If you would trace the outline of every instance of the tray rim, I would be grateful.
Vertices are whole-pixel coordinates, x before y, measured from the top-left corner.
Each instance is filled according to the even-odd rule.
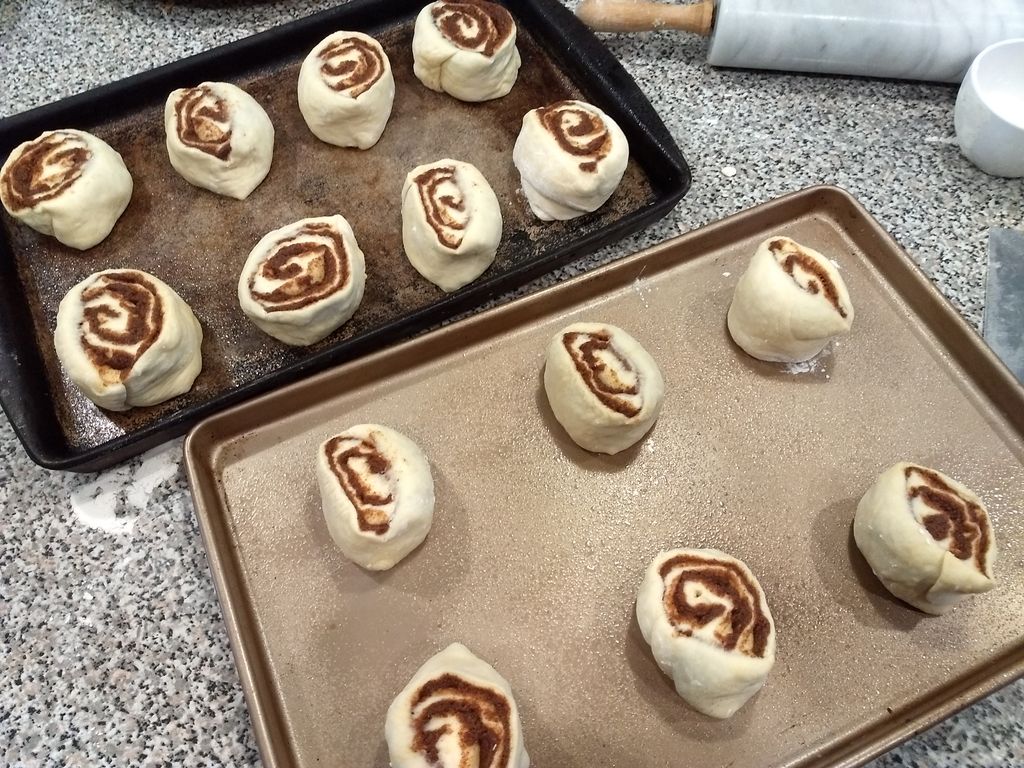
[[[799,204],[810,210],[829,200],[868,226],[870,235],[881,236],[894,245],[900,262],[889,269],[897,270],[918,293],[912,298],[892,282],[914,314],[930,313],[933,319],[924,323],[938,336],[941,325],[943,345],[958,365],[973,372],[969,379],[1024,439],[1024,387],[895,240],[847,190],[834,185],[816,185],[757,205],[560,283],[331,369],[223,411],[202,421],[190,431],[183,446],[187,474],[201,535],[262,760],[270,768],[296,765],[295,748],[288,733],[280,734],[281,714],[267,715],[279,702],[265,698],[274,686],[266,650],[260,638],[248,645],[242,639],[256,623],[244,583],[245,579],[223,515],[224,500],[215,481],[223,467],[225,444],[265,426],[258,414],[274,399],[289,403],[272,421],[287,419],[321,400],[301,397],[303,390],[316,390],[332,380],[354,379],[352,389],[366,385],[351,374],[376,369],[369,382],[410,367],[396,363],[414,349],[426,346],[428,354],[419,358],[420,365],[466,346],[454,337],[469,337],[474,344],[510,326],[502,321],[509,314],[517,317],[561,292],[572,294],[612,273],[628,272],[649,259],[680,248],[689,250],[673,262],[690,260],[703,241],[730,227],[752,211],[771,211]],[[949,693],[940,700],[917,700],[891,713],[889,721],[866,724],[827,751],[802,757],[790,768],[856,768],[1024,676],[1024,640],[1019,645],[962,674],[942,691]],[[333,388],[332,395],[341,396],[349,387]],[[231,424],[245,415],[242,426]],[[873,265],[885,272],[885,266],[873,261]]]
[[[202,403],[186,406],[145,426],[90,447],[77,447],[68,442],[53,410],[40,401],[53,402],[47,380],[42,388],[28,373],[44,371],[38,344],[19,341],[18,327],[31,320],[27,305],[0,308],[0,405],[27,455],[38,465],[48,469],[84,472],[101,470],[184,433],[204,418],[251,398],[301,380],[332,365],[356,359],[405,339],[524,285],[558,267],[637,232],[666,216],[689,191],[693,177],[680,147],[640,87],[602,41],[557,0],[498,0],[522,17],[525,12],[537,22],[526,27],[562,71],[579,87],[600,95],[606,109],[626,125],[627,134],[642,138],[646,152],[657,157],[640,165],[654,192],[654,200],[593,233],[546,251],[544,255],[500,275],[487,277],[398,319],[328,347],[233,389],[226,390]],[[146,107],[154,91],[161,93],[213,65],[232,68],[233,76],[259,68],[246,59],[283,40],[310,35],[327,26],[336,28],[355,18],[352,28],[364,29],[406,16],[405,2],[391,14],[368,23],[360,19],[392,4],[387,0],[352,0],[348,2],[0,120],[0,155],[70,115],[75,126],[92,123],[80,113],[125,115]],[[21,283],[5,224],[0,227],[0,280]],[[39,389],[45,393],[33,400],[23,393]]]

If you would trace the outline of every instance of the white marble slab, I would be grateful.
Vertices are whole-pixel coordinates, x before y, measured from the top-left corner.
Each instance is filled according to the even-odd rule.
[[[959,83],[976,55],[988,45],[1009,38],[1024,37],[1024,0],[719,0],[708,60],[714,66],[840,74]]]

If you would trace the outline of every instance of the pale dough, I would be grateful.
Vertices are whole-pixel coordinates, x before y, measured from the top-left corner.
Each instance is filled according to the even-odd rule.
[[[189,183],[216,193],[241,200],[247,198],[268,174],[272,163],[275,133],[269,116],[253,97],[233,84],[221,82],[205,82],[193,88],[175,90],[168,96],[165,106],[166,147],[171,165]]]
[[[806,361],[820,353],[834,337],[849,332],[854,318],[854,311],[846,285],[837,268],[820,253],[785,237],[778,236],[767,239],[759,245],[747,269],[739,279],[727,317],[728,329],[735,342],[749,355],[767,361],[794,363]]]
[[[605,204],[620,183],[628,163],[629,147],[625,135],[613,119],[594,105],[579,101],[562,101],[526,112],[513,151],[513,163],[520,173],[522,189],[534,214],[543,221],[570,219],[596,210]]]
[[[81,250],[95,246],[108,236],[130,201],[133,190],[133,180],[120,154],[99,138],[84,131],[65,129],[45,132],[35,140],[23,143],[12,152],[0,171],[0,199],[9,214],[41,233],[54,236],[63,244]]]
[[[189,391],[202,368],[201,348],[203,335],[200,325],[189,306],[166,284],[152,275],[138,270],[115,269],[94,273],[73,287],[59,303],[54,341],[57,354],[70,379],[96,404],[109,410],[122,411],[133,407],[154,405]]]
[[[503,768],[530,768],[530,759],[525,748],[518,708],[510,685],[491,665],[476,656],[460,643],[453,643],[426,661],[390,705],[385,720],[385,736],[392,768],[467,768],[486,764]],[[490,763],[481,762],[480,750],[489,749]],[[429,743],[435,744],[436,755],[428,755]]]
[[[297,89],[299,109],[312,133],[324,142],[337,146],[367,149],[375,145],[382,134],[391,114],[395,91],[395,83],[390,62],[382,47],[373,37],[357,32],[335,32],[322,41],[307,55],[300,69]]]
[[[401,433],[379,424],[358,424],[320,444],[317,453],[316,472],[327,529],[342,553],[358,565],[369,570],[389,570],[422,543],[431,527],[435,502],[433,479],[428,461],[416,443]]]
[[[472,164],[444,158],[434,163],[418,166],[407,175],[402,194],[403,243],[407,257],[418,272],[447,292],[454,291],[475,279],[487,269],[494,260],[502,233],[502,217],[497,198],[484,176]]]
[[[599,323],[574,323],[560,330],[549,342],[543,376],[545,391],[554,416],[576,443],[588,451],[610,454],[621,452],[639,441],[650,429],[659,415],[664,394],[664,381],[658,365],[637,340],[617,326]]]
[[[637,595],[636,614],[640,629],[662,671],[673,679],[677,692],[690,706],[707,715],[718,718],[729,718],[762,688],[775,662],[776,642],[774,623],[761,585],[743,562],[718,550],[681,548],[661,552],[648,567]]]
[[[516,42],[516,26],[509,12],[502,6],[482,0],[440,0],[424,7],[416,19],[412,44],[415,76],[428,88],[446,93],[466,102],[479,102],[506,96],[516,81],[521,62]]]
[[[350,319],[361,303],[365,285],[365,269],[364,256],[347,221],[340,215],[304,219],[273,231],[264,236],[251,251],[242,269],[237,288],[239,302],[243,311],[262,331],[290,345],[307,346],[324,338]]]
[[[854,535],[857,545],[874,572],[892,594],[923,611],[933,614],[943,614],[966,596],[991,590],[996,584],[991,570],[998,554],[989,513],[979,498],[964,485],[936,470],[902,461],[883,472],[860,500],[854,519]]]

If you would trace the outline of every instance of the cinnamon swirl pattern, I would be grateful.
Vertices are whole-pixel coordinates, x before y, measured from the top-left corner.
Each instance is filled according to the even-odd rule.
[[[516,81],[521,60],[516,44],[516,24],[505,7],[483,0],[440,0],[426,6],[420,13],[415,23],[413,43],[414,73],[425,86],[435,91],[445,92],[463,101],[477,102],[503,97],[510,91]]]
[[[463,644],[453,643],[425,663],[393,701],[386,716],[385,733],[392,768],[529,768],[530,760],[525,748],[518,710],[510,685],[493,667],[473,654]]]
[[[575,323],[559,331],[549,343],[544,372],[544,387],[554,416],[574,441],[585,450],[613,455],[632,446],[650,430],[660,411],[664,393],[663,377],[653,358],[634,338],[620,328],[608,324],[592,323]]]
[[[523,191],[535,215],[545,221],[570,219],[596,210],[606,203],[621,181],[627,165],[629,151],[627,139],[615,121],[595,106],[579,101],[562,101],[530,111],[524,116],[522,127],[513,150],[513,161],[520,174]]]
[[[342,553],[361,567],[371,570],[385,570],[391,568],[422,543],[430,529],[434,506],[434,489],[429,463],[419,447],[409,438],[390,428],[376,424],[358,424],[320,444],[317,456],[317,477],[327,529]]]
[[[823,255],[786,237],[776,236],[761,242],[748,267],[739,280],[728,313],[728,328],[733,339],[747,354],[762,360],[780,362],[803,362],[819,354],[835,336],[849,332],[854,318],[854,311],[847,288],[836,266]]]
[[[357,32],[337,32],[322,40],[308,55],[301,66],[298,81],[298,101],[300,110],[311,132],[321,140],[332,145],[368,149],[376,144],[383,132],[391,113],[395,91],[395,83],[389,59],[381,46],[373,37]]]
[[[988,511],[976,495],[960,483],[936,470],[909,463],[899,463],[883,472],[859,502],[854,521],[854,534],[858,547],[880,580],[893,595],[928,614],[943,614],[966,596],[988,591],[996,585],[991,571],[997,555],[995,539]]]
[[[63,244],[82,250],[95,246],[108,236],[130,201],[134,183],[120,155],[101,139],[83,131],[66,129],[46,132],[34,140],[23,143],[14,150],[0,169],[0,200],[9,214],[38,232],[54,236]]]
[[[109,410],[122,411],[133,407],[154,405],[189,391],[201,370],[202,330],[190,308],[172,289],[155,277],[142,271],[126,269],[94,273],[70,290],[59,305],[54,341],[57,354],[70,379],[96,404]]]
[[[402,192],[403,242],[408,260],[420,274],[446,291],[451,292],[474,280],[493,263],[502,234],[502,217],[497,198],[484,176],[472,164],[450,159],[444,159],[434,163],[417,167],[407,175]]]
[[[638,623],[660,668],[674,680],[677,692],[692,707],[711,717],[729,718],[762,687],[775,661],[775,628],[764,593],[758,581],[743,562],[716,549],[677,549],[661,552],[648,567],[638,593],[636,608]]]
[[[340,215],[301,220],[271,232],[262,238],[251,251],[243,267],[238,284],[238,299],[243,312],[264,332],[285,343],[296,346],[307,346],[323,339],[350,319],[361,302],[365,285],[364,257],[349,223]]]
[[[172,166],[189,183],[216,193],[237,199],[245,199],[263,180],[269,172],[273,158],[274,128],[266,112],[249,94],[231,83],[205,82],[195,87],[175,90],[168,96],[164,113],[167,151]]]

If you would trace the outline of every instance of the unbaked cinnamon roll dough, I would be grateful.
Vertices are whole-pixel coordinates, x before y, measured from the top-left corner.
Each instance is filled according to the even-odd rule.
[[[367,149],[376,144],[383,132],[391,113],[395,92],[395,83],[389,59],[381,46],[373,37],[357,32],[339,31],[328,36],[309,53],[301,66],[298,81],[298,102],[300,110],[311,132],[324,142],[337,146]]]
[[[420,274],[446,291],[451,292],[474,280],[488,268],[494,260],[502,233],[502,217],[497,198],[484,176],[472,164],[450,159],[443,159],[434,163],[418,166],[407,175],[402,194],[403,243],[408,260]]]
[[[107,237],[130,201],[133,189],[132,178],[120,155],[101,139],[84,131],[66,129],[45,132],[37,138],[16,147],[0,170],[0,199],[10,215],[45,235],[53,235],[60,243],[82,250],[93,247]]]
[[[475,655],[461,643],[454,643],[427,660],[393,701],[386,714],[385,735],[392,768],[517,768],[530,768],[530,759],[525,747],[518,708],[510,685],[492,666]]]
[[[682,548],[661,552],[649,565],[637,594],[636,613],[640,629],[662,671],[673,679],[677,692],[690,706],[711,717],[729,718],[762,688],[775,661],[776,642],[774,622],[760,583],[743,562],[719,550]]]
[[[482,0],[440,0],[424,7],[416,19],[413,42],[414,74],[429,89],[447,93],[463,101],[478,102],[506,96],[516,81],[521,61],[516,44],[516,25],[508,11],[500,5]]]
[[[70,379],[96,404],[109,410],[120,411],[133,407],[154,405],[189,391],[201,370],[202,329],[190,308],[170,287],[152,275],[138,270],[122,269],[94,273],[71,289],[59,305],[54,341],[57,354]]]
[[[995,537],[988,512],[981,500],[967,487],[937,470],[902,461],[883,472],[860,500],[854,519],[854,536],[858,547],[876,575],[893,595],[927,613],[943,614],[965,597],[991,590],[995,584],[992,569],[997,556]]]
[[[598,453],[615,454],[632,446],[648,432],[660,413],[664,392],[664,382],[659,368],[649,353],[630,335],[616,326],[599,323],[573,323],[555,334],[548,347],[543,377],[545,391],[554,416],[574,441],[584,449]]]
[[[786,237],[776,236],[761,242],[747,269],[739,279],[727,316],[727,325],[732,338],[747,354],[765,361],[786,362],[803,362],[819,354],[833,338],[850,330],[854,317],[854,311],[845,282],[836,267],[820,253]]]
[[[238,299],[243,312],[264,332],[290,345],[306,346],[323,339],[351,318],[361,302],[365,285],[365,269],[364,256],[346,219],[339,215],[304,219],[273,231],[264,236],[251,251],[243,267],[237,286]]]
[[[529,111],[523,118],[522,127],[513,149],[513,161],[520,174],[522,189],[535,215],[545,221],[570,219],[596,210],[605,204],[620,183],[628,163],[629,149],[626,137],[615,121],[596,106],[580,101],[562,101]]]
[[[318,449],[316,467],[324,517],[332,539],[347,557],[362,567],[371,570],[390,569],[422,543],[431,527],[435,502],[433,481],[428,461],[416,443],[401,433],[379,424],[358,424],[325,441]]]
[[[221,82],[205,82],[196,87],[176,90],[169,95],[165,105],[166,146],[171,164],[177,172],[191,184],[236,199],[245,199],[267,177],[272,163],[275,131],[268,115],[252,96],[233,84]]]

